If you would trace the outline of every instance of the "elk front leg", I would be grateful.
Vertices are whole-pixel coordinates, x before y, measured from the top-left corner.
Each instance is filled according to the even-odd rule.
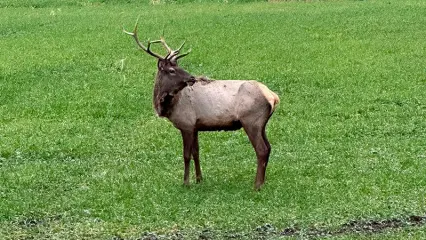
[[[193,150],[194,138],[194,132],[192,131],[185,131],[181,130],[181,132],[183,140],[183,148],[184,168],[184,185],[189,186],[189,181],[190,163],[191,155]]]
[[[198,183],[202,181],[202,176],[200,164],[199,157],[199,149],[198,136],[198,132],[195,132],[194,135],[194,140],[192,148],[192,154],[194,161],[196,175],[196,179],[197,183]]]

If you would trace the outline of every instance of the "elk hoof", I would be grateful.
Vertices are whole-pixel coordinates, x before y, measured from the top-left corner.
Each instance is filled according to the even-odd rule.
[[[255,191],[260,191],[263,185],[263,183],[256,183],[255,186]]]
[[[190,185],[189,180],[185,180],[183,184],[185,187],[189,187]]]
[[[196,183],[200,183],[203,179],[202,176],[198,176],[200,177],[196,177]]]

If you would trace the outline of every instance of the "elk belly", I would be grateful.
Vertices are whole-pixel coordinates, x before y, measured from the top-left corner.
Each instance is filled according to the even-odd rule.
[[[236,130],[242,127],[237,117],[236,100],[238,90],[245,81],[235,80],[217,80],[215,81],[211,81],[207,83],[200,82],[193,85],[190,89],[191,102],[196,114],[196,126],[198,130],[205,131],[230,130]]]

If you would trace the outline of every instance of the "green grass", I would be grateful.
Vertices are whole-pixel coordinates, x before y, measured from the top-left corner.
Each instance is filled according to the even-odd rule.
[[[169,234],[178,231],[194,239],[204,230],[209,229],[218,236],[233,232],[256,238],[255,228],[270,223],[279,231],[292,226],[308,229],[314,227],[334,229],[352,220],[404,218],[410,215],[425,215],[426,209],[426,59],[426,3],[421,0],[393,1],[346,1],[227,4],[201,3],[149,5],[135,2],[69,1],[45,1],[34,7],[31,1],[0,1],[0,239],[111,239],[115,236],[137,238],[147,231]],[[156,63],[152,57],[137,51],[132,39],[121,32],[121,27],[132,28],[138,15],[140,19],[140,39],[157,39],[164,30],[169,45],[176,46],[185,39],[193,52],[181,61],[181,66],[197,76],[202,74],[215,79],[259,79],[280,95],[281,103],[271,119],[267,129],[272,148],[266,184],[260,192],[252,191],[256,165],[254,152],[243,131],[200,134],[201,161],[205,182],[188,187],[182,187],[183,165],[180,134],[169,122],[155,117],[151,99]],[[377,235],[349,234],[335,237],[339,239],[367,238],[388,239],[425,238],[424,227],[410,227]]]

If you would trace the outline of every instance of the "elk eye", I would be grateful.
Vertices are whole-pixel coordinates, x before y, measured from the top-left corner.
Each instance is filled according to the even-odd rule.
[[[170,68],[169,71],[170,74],[175,74],[176,72],[174,68]]]

